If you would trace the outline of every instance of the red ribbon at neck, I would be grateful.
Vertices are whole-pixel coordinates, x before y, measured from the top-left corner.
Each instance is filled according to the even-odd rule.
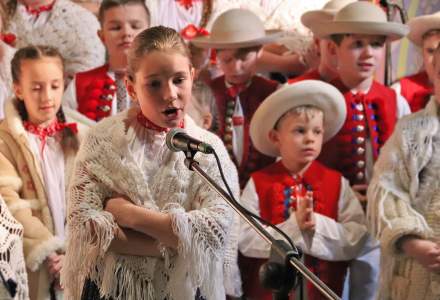
[[[78,132],[77,125],[76,123],[61,123],[57,120],[56,120],[46,127],[40,126],[41,125],[36,125],[30,122],[26,121],[23,124],[25,129],[29,132],[33,134],[38,136],[41,142],[41,152],[43,152],[46,143],[47,137],[51,137],[55,135],[57,133],[65,129],[66,128],[70,128],[75,134]]]
[[[47,5],[44,5],[36,8],[32,8],[28,6],[24,6],[26,7],[26,10],[29,14],[34,15],[38,17],[41,13],[46,11],[50,11],[53,9],[55,2],[55,0],[53,2]]]
[[[195,26],[194,24],[190,24],[183,29],[182,29],[180,33],[183,38],[187,40],[191,40],[196,37],[209,35],[209,32],[204,28]]]
[[[167,132],[171,129],[159,126],[155,124],[147,118],[144,116],[142,112],[139,112],[137,116],[137,121],[144,127],[151,130],[158,132]],[[184,121],[182,120],[179,125],[180,128],[184,128]]]
[[[186,8],[184,9],[188,9],[192,7],[193,6],[193,2],[201,1],[203,0],[174,0],[177,2],[182,6]]]
[[[228,88],[227,87],[227,92],[232,98],[236,98],[239,94],[245,90],[247,90],[246,89],[248,85],[246,84],[239,84],[237,85],[233,85]]]

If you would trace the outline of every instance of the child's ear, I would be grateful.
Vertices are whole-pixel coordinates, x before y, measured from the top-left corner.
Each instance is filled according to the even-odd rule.
[[[333,41],[331,39],[327,44],[327,49],[328,51],[332,56],[336,56],[337,52],[338,45]]]
[[[269,139],[274,145],[278,146],[279,144],[279,134],[277,130],[275,129],[271,129],[268,134]]]
[[[14,93],[15,95],[18,100],[22,100],[23,99],[22,90],[18,83],[13,83],[13,87]]]
[[[138,102],[138,99],[137,94],[134,87],[134,83],[132,79],[131,77],[130,79],[130,75],[128,75],[125,80],[125,83],[127,91],[132,101],[137,102]]]
[[[105,40],[104,35],[102,29],[99,29],[97,32],[97,34],[102,43],[105,44]]]

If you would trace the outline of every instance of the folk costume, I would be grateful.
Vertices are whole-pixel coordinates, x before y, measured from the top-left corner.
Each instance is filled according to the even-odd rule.
[[[73,164],[75,153],[73,149],[63,151],[60,141],[60,132],[65,126],[69,127],[76,132],[78,128],[75,123],[63,123],[56,121],[46,128],[41,128],[27,121],[23,122],[13,103],[14,99],[6,102],[5,111],[5,118],[0,124],[0,192],[12,214],[23,227],[24,231],[24,256],[28,273],[29,287],[29,294],[32,299],[49,299],[50,282],[48,272],[44,262],[49,255],[55,252],[64,253],[66,199],[65,194],[67,184]]]
[[[198,288],[202,296],[212,299],[225,299],[223,272],[227,273],[229,267],[223,267],[234,259],[237,251],[231,251],[227,245],[231,239],[232,209],[200,178],[184,166],[184,152],[172,152],[165,146],[166,129],[158,127],[145,118],[138,107],[134,107],[117,115],[104,119],[91,129],[78,154],[70,188],[67,253],[62,272],[62,279],[68,299],[79,299],[86,277],[100,288],[101,296],[119,299],[194,299]],[[179,244],[176,250],[162,248],[162,257],[145,257],[120,255],[107,250],[114,237],[115,222],[111,214],[103,210],[103,201],[118,194],[127,196],[135,204],[170,214],[174,233],[178,236]],[[215,148],[220,158],[226,178],[237,197],[239,191],[237,173],[220,139],[211,133],[198,127],[189,117],[185,117],[184,127],[189,135],[209,143]],[[198,154],[197,159],[200,164],[216,181],[221,182],[220,174],[213,156]]]
[[[410,112],[406,100],[400,97],[391,89],[375,81],[366,90],[350,89],[343,83],[342,79],[337,79],[332,82],[344,95],[347,109],[347,117],[342,128],[337,135],[324,145],[319,160],[327,166],[341,172],[349,181],[351,185],[358,184],[367,184],[371,178],[374,161],[377,159],[380,150],[393,131],[397,118]],[[388,42],[399,39],[407,33],[407,26],[402,24],[387,21],[386,13],[378,6],[364,1],[357,1],[345,6],[337,12],[332,20],[312,23],[310,27],[316,37],[327,38],[335,34],[365,34],[385,36]],[[378,283],[380,250],[377,241],[370,239],[363,250],[359,257],[350,263],[349,299],[374,299]]]
[[[440,299],[440,275],[428,271],[414,259],[407,256],[397,246],[397,242],[402,236],[413,235],[423,239],[438,241],[439,231],[439,219],[438,215],[439,201],[439,179],[440,155],[439,106],[436,99],[432,98],[425,108],[400,120],[395,129],[394,133],[383,148],[375,166],[374,175],[368,190],[369,203],[368,208],[368,221],[370,230],[381,243],[381,283],[377,299],[407,300],[412,299],[429,300]]]
[[[240,174],[240,186],[243,188],[251,173],[273,162],[273,158],[268,157],[258,152],[253,146],[249,136],[249,128],[250,120],[258,107],[264,99],[278,88],[278,84],[254,74],[248,82],[241,85],[234,85],[226,81],[224,75],[213,80],[210,85],[216,99],[218,114],[218,133],[224,142]],[[232,9],[219,16],[214,23],[210,35],[197,37],[190,41],[196,46],[204,48],[225,49],[236,49],[262,45],[274,41],[280,34],[279,30],[266,31],[262,22],[252,12],[242,9]]]
[[[117,74],[109,69],[107,64],[97,68],[76,74],[74,78],[65,91],[63,98],[63,104],[73,110],[77,111],[91,120],[96,122],[104,118],[118,113],[130,107],[131,101],[125,86],[124,79],[125,74]]]
[[[412,112],[418,111],[424,108],[433,94],[433,86],[431,80],[426,72],[422,70],[419,73],[402,78],[392,86],[396,91],[398,93],[403,95],[408,101]],[[440,12],[429,15],[425,15],[414,18],[409,21],[408,24],[410,30],[407,36],[412,43],[420,48],[423,48],[423,38],[426,33],[435,30],[440,30]]]
[[[326,167],[317,161],[313,162],[302,175],[294,174],[287,170],[281,160],[263,169],[253,173],[243,192],[241,200],[244,206],[280,228],[306,253],[305,264],[336,293],[341,295],[348,263],[347,261],[357,256],[363,246],[366,235],[365,218],[361,207],[350,187],[348,181],[339,173]],[[324,114],[324,142],[332,137],[339,129],[345,118],[344,98],[334,87],[321,81],[307,80],[282,88],[267,98],[255,113],[251,123],[251,137],[257,149],[269,156],[279,156],[279,152],[269,139],[269,132],[284,113],[297,106],[312,105],[322,109]],[[254,299],[271,299],[271,293],[261,288],[258,282],[258,268],[269,256],[270,246],[255,233],[244,221],[241,226],[239,249],[245,257],[242,263],[244,287],[246,295]],[[302,232],[298,226],[295,213],[297,195],[303,196],[307,191],[313,191],[313,196],[316,227],[313,232]],[[309,284],[308,289],[308,299],[322,299],[321,293]]]
[[[55,0],[51,5],[35,10],[31,10],[18,1],[16,9],[9,22],[8,30],[17,36],[16,47],[18,48],[30,45],[48,45],[57,49],[62,54],[65,61],[66,72],[70,77],[78,72],[85,71],[103,64],[105,57],[105,49],[96,33],[100,28],[97,18],[90,12],[84,8],[68,0]]]
[[[15,52],[15,50],[4,42],[0,41],[0,53],[2,53],[2,56],[0,56],[0,120],[4,118],[4,104],[8,98],[9,99],[12,94],[12,83],[11,70],[10,63]]]

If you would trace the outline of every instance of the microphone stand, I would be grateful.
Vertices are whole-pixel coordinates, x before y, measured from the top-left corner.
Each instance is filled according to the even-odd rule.
[[[188,169],[195,172],[244,219],[265,241],[271,245],[271,256],[269,262],[271,261],[285,269],[282,275],[289,278],[282,278],[281,285],[277,278],[264,278],[268,281],[277,284],[279,289],[274,292],[274,299],[288,299],[288,293],[293,287],[292,276],[295,277],[295,270],[300,273],[316,287],[327,299],[334,300],[342,300],[328,287],[313,273],[299,260],[301,254],[294,250],[283,240],[277,240],[261,225],[253,217],[249,216],[229,194],[201,169],[197,161],[194,159],[195,151],[186,151],[185,154],[186,157],[184,162]],[[274,272],[273,268],[274,264],[269,264],[266,268],[269,274]],[[260,276],[261,278],[261,269]]]

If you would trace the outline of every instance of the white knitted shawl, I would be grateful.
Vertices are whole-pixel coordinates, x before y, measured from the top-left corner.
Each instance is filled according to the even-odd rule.
[[[398,198],[408,211],[407,222],[413,233],[425,238],[431,237],[432,232],[423,215],[430,203],[420,194],[420,173],[432,159],[433,147],[433,139],[439,129],[438,104],[433,96],[424,110],[404,117],[399,121],[392,135],[382,149],[378,160],[375,165],[373,178],[368,188],[368,206],[367,217],[370,231],[379,241],[386,229],[394,230],[393,220],[388,219],[385,213],[385,208],[394,197]],[[396,259],[396,254],[382,251],[381,267],[383,271],[379,299],[387,299],[388,292]]]
[[[122,113],[104,120],[96,125],[82,144],[75,163],[74,174],[70,184],[68,219],[68,235],[66,257],[63,267],[62,279],[68,299],[79,299],[85,278],[89,277],[100,285],[102,295],[118,299],[194,299],[197,288],[209,299],[224,299],[223,274],[223,259],[232,221],[232,209],[196,175],[185,167],[183,152],[175,153],[165,149],[157,155],[162,155],[163,163],[155,174],[148,174],[150,161],[139,162],[135,160],[128,146],[136,137],[129,125],[136,116],[138,108],[133,108]],[[156,210],[168,212],[171,216],[174,233],[178,236],[179,242],[177,252],[168,249],[164,259],[156,258],[118,255],[107,250],[114,236],[115,223],[111,214],[103,210],[103,200],[119,194],[127,196],[136,204]],[[196,126],[190,118],[185,118],[185,129],[190,135],[210,143],[216,149],[225,171],[225,175],[233,190],[237,195],[239,190],[236,171],[220,139],[214,135]],[[197,154],[196,158],[204,170],[219,183],[221,179],[212,155]]]
[[[8,30],[17,36],[16,48],[18,48],[30,45],[48,45],[57,48],[64,58],[66,65],[66,71],[68,75],[72,75],[78,72],[88,70],[104,64],[105,58],[105,49],[98,36],[97,32],[100,27],[96,17],[92,13],[78,5],[68,0],[57,0],[49,15],[47,22],[40,24],[34,24],[30,22],[26,12],[24,6],[19,4],[15,13],[10,20]]]
[[[27,275],[23,253],[23,228],[12,216],[8,209],[6,204],[0,195],[0,270],[5,281],[10,279],[17,283],[17,292],[14,298],[11,298],[7,291],[3,286],[3,284],[0,280],[0,299],[9,299],[22,300],[29,299]]]

